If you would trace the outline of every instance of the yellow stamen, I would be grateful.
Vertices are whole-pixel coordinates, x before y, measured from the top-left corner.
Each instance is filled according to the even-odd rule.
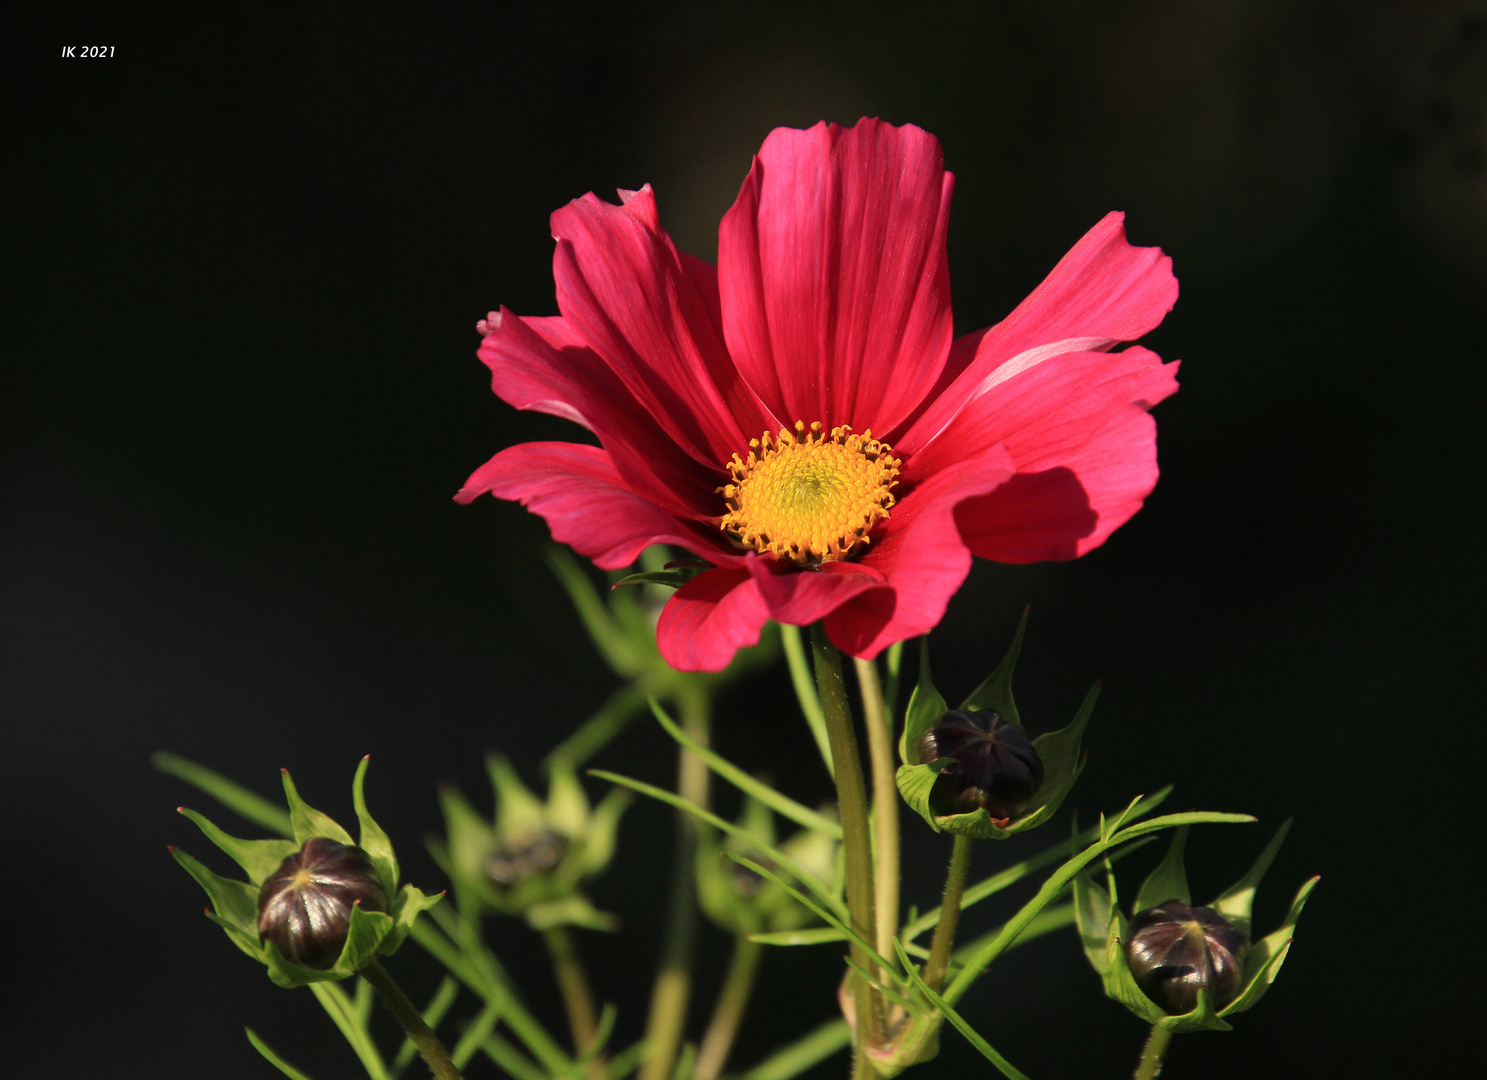
[[[794,432],[782,428],[776,437],[767,432],[759,439],[751,440],[747,459],[736,454],[726,466],[733,481],[719,489],[729,510],[720,520],[720,528],[747,547],[807,566],[850,557],[868,544],[870,531],[878,521],[886,519],[896,499],[892,493],[901,464],[889,445],[873,439],[870,430],[855,435],[849,426],[839,426],[825,434],[821,423],[796,422]]]

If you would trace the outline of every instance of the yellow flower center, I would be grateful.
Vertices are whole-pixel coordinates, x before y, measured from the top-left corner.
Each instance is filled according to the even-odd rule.
[[[765,432],[761,439],[751,440],[747,459],[736,454],[726,466],[733,481],[718,490],[729,508],[719,527],[747,547],[807,566],[848,558],[867,545],[869,532],[878,521],[887,518],[896,498],[892,493],[901,463],[889,445],[873,439],[870,430],[855,435],[847,425],[834,428],[827,435],[818,421],[808,426],[797,420],[794,432],[781,428],[777,437]]]

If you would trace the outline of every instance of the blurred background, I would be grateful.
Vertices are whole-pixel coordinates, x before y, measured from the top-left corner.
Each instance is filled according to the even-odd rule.
[[[370,799],[420,886],[444,885],[420,840],[439,826],[435,786],[452,781],[484,803],[483,753],[499,747],[526,771],[615,687],[542,559],[546,526],[511,503],[450,501],[467,474],[504,445],[574,434],[561,420],[513,411],[491,395],[473,323],[501,303],[527,315],[555,313],[548,213],[581,193],[654,184],[664,224],[685,251],[714,258],[717,224],[770,128],[876,115],[938,134],[957,182],[949,245],[958,333],[997,322],[1107,210],[1126,210],[1131,240],[1172,254],[1183,296],[1148,346],[1182,363],[1182,392],[1157,409],[1163,479],[1142,514],[1080,562],[1011,568],[979,563],[932,640],[946,696],[964,694],[1001,654],[1024,604],[1033,611],[1017,689],[1034,730],[1063,725],[1094,678],[1105,680],[1075,805],[1085,817],[1175,781],[1174,807],[1253,811],[1263,823],[1194,833],[1188,871],[1200,898],[1237,878],[1282,819],[1298,821],[1258,900],[1257,927],[1275,926],[1304,877],[1322,874],[1281,980],[1233,1032],[1178,1039],[1168,1077],[1480,1075],[1485,1050],[1459,1028],[1476,981],[1468,827],[1481,763],[1479,588],[1482,345],[1487,316],[1487,9],[1428,1],[655,3],[300,6],[291,16],[223,4],[153,12],[53,4],[7,36],[4,378],[0,412],[0,812],[12,902],[7,1054],[16,1076],[274,1076],[242,1038],[245,1023],[321,1080],[357,1074],[355,1060],[306,992],[279,991],[200,914],[203,898],[164,847],[210,848],[174,807],[208,802],[148,765],[151,751],[172,749],[272,795],[284,765],[313,804],[343,815],[357,758],[371,752]],[[965,1016],[1032,1077],[1127,1075],[1144,1030],[1102,994],[1070,931],[1017,951],[963,1002]],[[669,815],[639,804],[623,825],[621,863],[594,891],[627,931],[582,938],[601,996],[621,1004],[617,1039],[637,1037],[654,959],[655,921]],[[810,803],[830,794],[780,669],[736,687],[721,704],[714,739],[724,753]],[[834,949],[772,951],[734,1063],[747,1064],[833,1009]],[[493,926],[494,942],[558,1030],[560,1002],[537,939],[517,923]],[[604,753],[603,765],[666,783],[672,753],[648,720]],[[950,842],[907,820],[909,901],[934,904]],[[1056,840],[1057,826],[976,851],[981,875]],[[928,1074],[991,1072],[953,1032]],[[727,943],[711,932],[699,970],[703,1016]],[[418,997],[438,979],[413,947],[395,962]],[[115,46],[113,59],[58,59],[67,44]],[[1005,918],[1015,897],[967,916],[968,931]],[[843,1058],[811,1075],[844,1076]]]

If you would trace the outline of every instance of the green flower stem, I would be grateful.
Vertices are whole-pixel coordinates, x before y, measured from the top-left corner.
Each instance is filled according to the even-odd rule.
[[[694,881],[698,826],[689,814],[677,811],[676,844],[666,916],[666,931],[658,972],[654,983],[646,1031],[647,1056],[638,1073],[638,1080],[666,1080],[671,1075],[683,1031],[691,989],[691,965],[697,931],[698,911]],[[708,803],[708,768],[701,758],[686,749],[679,751],[678,792],[681,797],[705,809]],[[705,691],[699,690],[686,694],[680,702],[684,732],[705,747],[709,742],[708,699]]]
[[[932,941],[929,959],[924,970],[924,982],[936,993],[942,988],[948,967],[958,922],[974,839],[966,835],[955,835],[940,917]]]
[[[514,994],[502,968],[480,938],[477,919],[456,914],[444,903],[429,911],[430,918],[439,928],[422,918],[414,922],[409,935],[486,1002],[500,1001],[502,1010],[502,1020],[549,1072],[560,1072],[572,1064],[559,1046]],[[472,923],[475,928],[473,934],[465,929]]]
[[[388,1072],[381,1056],[364,1027],[356,1016],[352,1003],[340,987],[330,982],[313,982],[308,985],[326,1012],[337,1026],[362,1063],[370,1080],[390,1080]]]
[[[829,774],[834,778],[834,767],[821,704],[806,657],[799,627],[781,623],[780,628],[782,642],[794,689],[803,713]]]
[[[551,955],[568,1016],[576,1058],[584,1055],[593,1044],[597,1029],[593,1000],[587,977],[580,959],[572,936],[566,927],[560,925],[544,929],[544,938]]]
[[[438,1080],[462,1080],[461,1075],[442,1043],[424,1021],[420,1012],[381,965],[374,957],[360,972],[394,1014]]]
[[[818,690],[830,740],[843,832],[847,900],[852,927],[863,939],[872,940],[875,934],[874,877],[868,807],[858,745],[837,649],[830,643],[820,622],[810,627]],[[853,1077],[872,1076],[872,1067],[865,1050],[882,1042],[883,1024],[881,997],[866,980],[854,976],[849,979],[855,1001],[856,1047]],[[876,964],[867,949],[854,942],[850,948],[854,961],[864,970],[873,971]]]
[[[893,941],[898,929],[900,870],[899,792],[897,788],[892,719],[886,706],[876,662],[855,658],[854,662],[863,700],[863,709],[872,773],[875,856],[875,880],[876,950],[885,957],[893,955]]]
[[[741,936],[736,939],[732,960],[711,1019],[700,1046],[692,1075],[694,1080],[716,1080],[725,1065],[752,992],[762,946]]]
[[[1173,1034],[1169,1029],[1153,1024],[1150,1035],[1146,1043],[1140,1063],[1135,1075],[1135,1080],[1153,1080],[1160,1075],[1165,1054]]]

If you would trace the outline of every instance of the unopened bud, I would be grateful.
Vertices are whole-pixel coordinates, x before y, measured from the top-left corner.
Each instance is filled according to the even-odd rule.
[[[1129,925],[1126,947],[1130,969],[1142,991],[1171,1015],[1189,1014],[1197,1005],[1198,991],[1206,989],[1214,1009],[1230,1004],[1241,988],[1243,954],[1248,946],[1247,937],[1209,907],[1193,906],[1179,900],[1172,900],[1136,914]]]
[[[1011,819],[1023,811],[1036,793],[1044,778],[1044,766],[1023,727],[1005,721],[993,710],[966,711],[958,710],[947,712],[935,727],[921,737],[917,748],[920,762],[929,762],[939,759],[953,759],[955,763],[943,769],[930,794],[931,807],[940,815],[971,813],[983,807],[993,819]]]
[[[563,835],[551,830],[545,830],[527,843],[517,846],[503,846],[487,857],[484,865],[487,876],[500,885],[510,887],[529,877],[551,870],[557,866],[567,851],[568,841]]]
[[[352,908],[359,904],[366,911],[385,911],[386,901],[384,890],[369,857],[361,848],[326,838],[308,839],[297,853],[288,856],[261,886],[258,905],[258,930],[261,941],[272,942],[285,957],[306,967],[322,969],[334,966],[346,942]]]

